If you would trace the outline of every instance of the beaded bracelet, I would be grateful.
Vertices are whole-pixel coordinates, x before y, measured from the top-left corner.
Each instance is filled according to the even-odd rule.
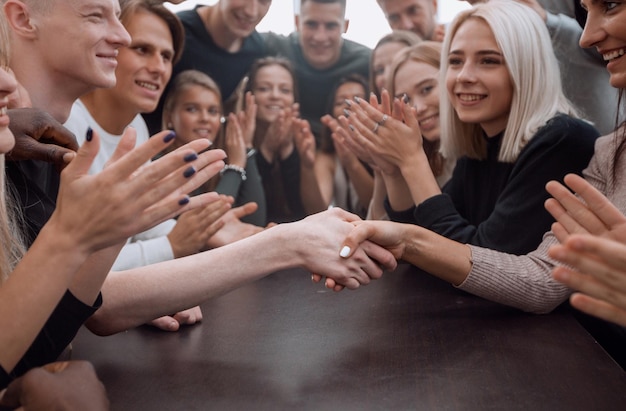
[[[223,175],[226,171],[231,170],[236,172],[240,174],[241,178],[242,181],[246,181],[247,178],[245,169],[239,166],[230,164],[226,164],[222,170],[220,170],[220,175]]]

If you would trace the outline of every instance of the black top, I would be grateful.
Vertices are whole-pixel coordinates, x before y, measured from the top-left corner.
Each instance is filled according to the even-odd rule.
[[[523,149],[515,163],[504,163],[497,160],[503,135],[487,139],[487,159],[479,160],[463,157],[458,160],[451,179],[444,187],[441,195],[431,197],[414,208],[400,212],[393,211],[387,200],[385,206],[392,220],[417,224],[456,241],[519,255],[528,253],[536,248],[554,220],[544,207],[544,201],[550,197],[544,187],[548,181],[555,180],[561,181],[567,173],[580,173],[588,164],[594,152],[594,143],[599,133],[588,123],[565,115],[557,115],[538,131]]]

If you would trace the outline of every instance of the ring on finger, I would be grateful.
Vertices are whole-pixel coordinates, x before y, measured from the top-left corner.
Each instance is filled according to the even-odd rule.
[[[382,118],[378,123],[380,126],[384,126],[385,123],[388,119],[388,115],[386,114],[384,114]]]

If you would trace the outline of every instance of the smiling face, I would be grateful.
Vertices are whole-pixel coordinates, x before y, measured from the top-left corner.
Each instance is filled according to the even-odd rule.
[[[394,80],[394,89],[397,97],[400,98],[405,94],[409,97],[411,104],[416,108],[418,120],[423,137],[427,140],[433,142],[439,140],[440,136],[439,105],[439,98],[438,83],[439,69],[422,61],[408,60],[397,69]]]
[[[215,92],[200,85],[188,85],[179,93],[167,120],[177,135],[177,139],[182,145],[194,140],[203,138],[214,142],[221,125],[222,108],[220,98]]]
[[[501,51],[498,46],[491,30],[484,20],[475,18],[470,18],[461,25],[453,37],[448,57],[448,69],[446,73],[446,85],[449,98],[460,120],[466,123],[478,123],[488,136],[494,136],[506,128],[513,97],[513,84]]]
[[[385,86],[386,78],[394,56],[401,50],[408,46],[403,43],[393,41],[382,44],[374,50],[372,56],[374,83],[379,94]]]
[[[330,67],[336,63],[339,59],[343,42],[342,35],[347,28],[347,24],[344,18],[344,11],[340,3],[318,3],[314,1],[307,1],[302,5],[299,16],[296,16],[297,28],[300,35],[300,44],[304,57],[310,65],[317,69],[325,69]]]
[[[277,64],[272,64],[260,68],[257,72],[252,87],[252,93],[254,94],[257,107],[257,118],[267,122],[273,122],[278,116],[281,111],[292,106],[294,102],[294,83],[290,72],[283,67]]]
[[[0,68],[0,154],[4,154],[10,151],[13,147],[15,143],[14,137],[9,128],[10,121],[7,112],[9,101],[9,95],[15,91],[17,87],[17,83],[13,75],[4,68]]]
[[[172,72],[172,60],[174,55],[172,35],[165,21],[156,15],[139,8],[128,20],[126,27],[132,38],[131,46],[121,49],[118,58],[117,83],[114,89],[109,90],[114,100],[122,106],[127,106],[129,111],[135,112],[135,114],[151,112],[155,109]]]
[[[244,38],[249,36],[267,13],[271,5],[271,0],[220,0],[217,6],[223,19],[224,24],[231,34],[238,38]]]
[[[406,30],[411,31],[417,34],[425,40],[432,40],[435,32],[436,24],[437,0],[378,0],[379,5],[385,15],[390,27],[395,30]]]
[[[580,43],[581,47],[596,47],[598,51],[608,63],[606,67],[610,75],[610,82],[613,87],[626,89],[626,2],[621,1],[611,2],[603,2],[586,0],[582,0],[581,4],[588,12],[587,19]]]
[[[120,9],[118,0],[56,0],[53,7],[47,7],[43,10],[33,12],[37,23],[38,49],[46,63],[48,71],[59,77],[57,81],[73,88],[74,84],[83,85],[88,90],[98,87],[113,87],[116,81],[115,72],[117,64],[116,57],[120,48],[129,44],[130,37],[118,19]]]

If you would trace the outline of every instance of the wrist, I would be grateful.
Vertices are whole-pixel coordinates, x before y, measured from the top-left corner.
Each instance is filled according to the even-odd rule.
[[[233,164],[228,164],[224,166],[224,168],[220,171],[220,175],[222,176],[227,172],[233,172],[239,174],[240,177],[242,181],[246,181],[247,177],[245,169],[243,167]]]

